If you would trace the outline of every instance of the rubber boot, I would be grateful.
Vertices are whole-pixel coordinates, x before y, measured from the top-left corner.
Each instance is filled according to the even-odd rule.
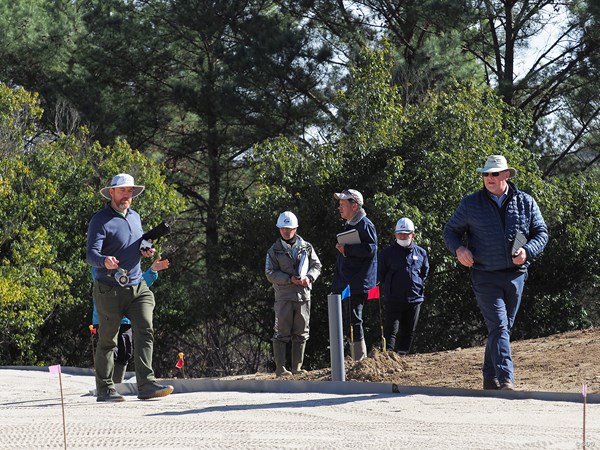
[[[273,350],[276,367],[276,377],[288,376],[292,373],[285,368],[286,354],[286,343],[278,340],[273,340]]]
[[[366,344],[364,340],[363,338],[363,340],[354,342],[353,344],[354,354],[354,360],[356,361],[360,361],[366,358],[367,357],[367,353]]]
[[[306,341],[302,342],[296,342],[292,341],[292,355],[291,353],[292,360],[292,374],[306,373],[307,371],[302,368],[304,356],[305,351]]]
[[[113,377],[113,381],[115,384],[122,383],[124,380],[124,376],[126,371],[127,365],[125,365],[115,362],[114,366]]]

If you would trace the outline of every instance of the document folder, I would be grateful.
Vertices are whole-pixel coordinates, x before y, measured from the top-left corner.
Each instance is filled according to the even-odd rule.
[[[360,244],[361,242],[358,232],[355,228],[351,230],[347,231],[337,234],[337,240],[339,244],[349,245],[356,244]]]

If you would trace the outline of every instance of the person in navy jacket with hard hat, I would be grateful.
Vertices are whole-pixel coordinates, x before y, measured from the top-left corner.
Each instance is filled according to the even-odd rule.
[[[424,283],[429,273],[429,262],[426,250],[416,244],[414,240],[416,235],[413,222],[408,218],[401,218],[397,223],[395,229],[395,242],[382,250],[379,256],[378,267],[378,277],[384,301],[384,334],[387,349],[402,354],[408,354],[411,349],[422,303],[424,299]]]

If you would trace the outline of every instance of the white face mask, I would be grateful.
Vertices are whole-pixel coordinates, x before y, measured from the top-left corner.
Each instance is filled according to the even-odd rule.
[[[402,239],[396,239],[396,241],[399,245],[403,247],[407,247],[411,245],[412,239],[400,240]]]

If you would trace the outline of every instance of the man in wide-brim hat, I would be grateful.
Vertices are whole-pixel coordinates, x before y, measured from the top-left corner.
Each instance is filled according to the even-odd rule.
[[[483,388],[513,390],[515,381],[510,341],[510,333],[520,306],[523,289],[530,261],[542,252],[548,240],[548,230],[538,206],[533,197],[519,190],[509,179],[516,176],[516,170],[508,165],[505,157],[501,155],[490,155],[487,159],[483,168],[477,168],[477,172],[483,175],[484,188],[463,198],[457,209],[444,227],[443,234],[446,245],[462,265],[471,268],[472,287],[480,310],[484,318],[488,331],[483,367]],[[466,244],[462,243],[466,236]]]
[[[153,257],[155,248],[141,248],[143,229],[139,214],[131,209],[132,199],[142,193],[144,186],[136,185],[132,176],[128,174],[118,174],[113,178],[110,186],[104,188],[99,192],[111,202],[93,216],[88,227],[86,260],[94,269],[95,275],[93,293],[98,314],[98,326],[99,338],[95,358],[97,402],[119,402],[125,399],[116,391],[113,380],[114,364],[113,350],[116,345],[122,317],[127,316],[131,321],[135,345],[134,354],[138,398],[145,399],[167,396],[173,391],[173,387],[160,385],[156,381],[152,366],[152,356],[154,337],[152,320],[155,302],[154,295],[143,280],[141,266],[141,257]]]
[[[119,174],[114,176],[112,180],[111,185],[100,190],[101,195],[110,200],[111,200],[111,192],[114,192],[114,189],[119,188],[132,188],[132,198],[134,198],[141,194],[144,191],[145,187],[141,185],[136,185],[132,176],[128,174]]]

